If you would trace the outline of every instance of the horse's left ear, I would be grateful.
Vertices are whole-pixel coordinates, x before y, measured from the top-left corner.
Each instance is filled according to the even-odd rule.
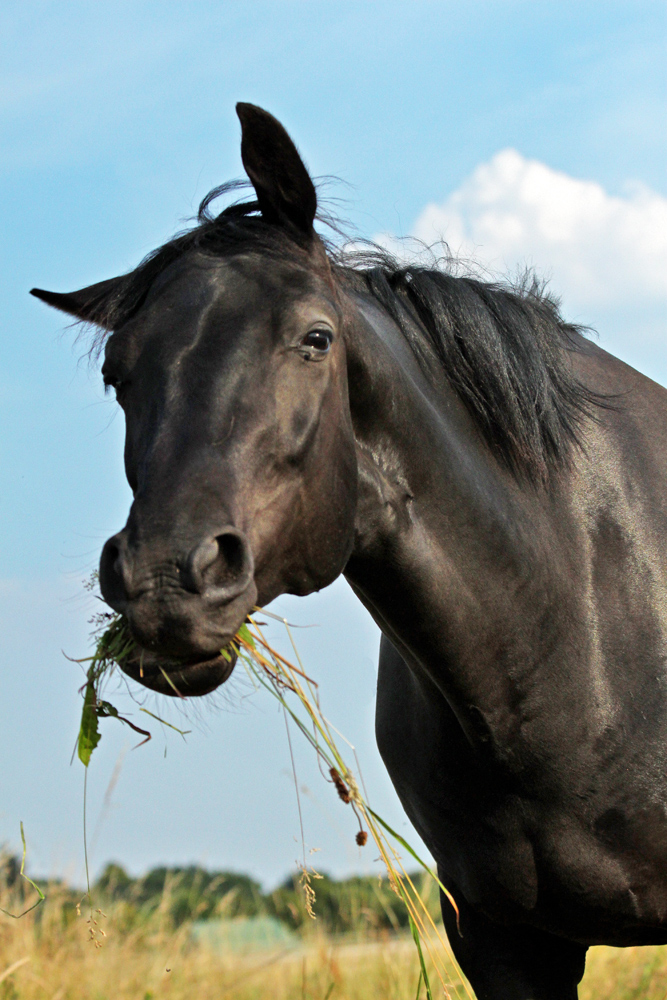
[[[266,221],[283,225],[287,223],[291,224],[307,235],[312,235],[317,203],[315,187],[295,146],[285,129],[271,114],[253,104],[237,103],[236,109],[242,128],[241,154],[244,167],[255,189],[262,215]]]
[[[107,323],[106,318],[110,301],[126,280],[125,275],[103,281],[71,293],[58,293],[36,288],[31,289],[31,294],[47,304],[81,320],[106,327]]]

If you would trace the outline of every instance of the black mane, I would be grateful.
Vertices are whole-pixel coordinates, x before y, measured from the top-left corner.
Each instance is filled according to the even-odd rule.
[[[585,328],[563,321],[557,302],[532,275],[517,285],[486,282],[471,276],[455,276],[438,260],[432,266],[404,265],[380,247],[370,244],[365,252],[339,250],[325,242],[339,278],[370,294],[385,308],[399,326],[419,361],[432,373],[434,361],[462,399],[494,453],[514,474],[538,480],[546,479],[550,468],[567,460],[573,444],[579,443],[578,425],[605,401],[574,378],[567,353],[577,348]],[[118,328],[140,308],[154,280],[173,262],[191,250],[222,257],[249,250],[308,266],[308,243],[297,231],[264,222],[257,201],[235,202],[214,217],[209,208],[214,199],[248,184],[233,181],[212,190],[200,204],[196,225],[151,253],[124,281],[116,294],[106,302],[100,320],[107,329]],[[107,333],[96,335],[92,350],[96,355],[101,350]],[[337,223],[320,212],[319,218],[340,233]]]
[[[566,461],[573,444],[579,444],[578,426],[584,416],[593,416],[596,406],[605,405],[604,399],[584,386],[574,375],[567,352],[580,349],[586,328],[564,321],[559,312],[559,301],[545,292],[544,284],[528,272],[517,285],[487,282],[471,276],[456,277],[445,268],[458,266],[455,260],[434,261],[432,266],[401,265],[391,254],[371,245],[370,250],[353,255],[353,284],[369,292],[390,313],[426,371],[433,371],[433,359],[462,399],[494,453],[516,474],[544,480],[551,466]]]

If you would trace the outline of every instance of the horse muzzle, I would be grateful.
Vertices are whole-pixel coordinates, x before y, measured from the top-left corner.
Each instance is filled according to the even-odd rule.
[[[173,550],[162,544],[131,545],[127,529],[109,539],[103,549],[100,564],[100,585],[103,598],[112,608],[126,617],[140,650],[123,665],[125,672],[146,686],[166,694],[198,695],[208,693],[229,678],[235,662],[225,649],[256,603],[257,591],[254,581],[254,563],[250,547],[243,533],[230,525],[208,534],[195,545],[179,547],[184,554],[174,557]]]

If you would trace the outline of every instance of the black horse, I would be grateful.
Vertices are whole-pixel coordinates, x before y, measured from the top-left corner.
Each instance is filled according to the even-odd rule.
[[[242,157],[257,200],[232,205],[213,218],[206,198],[196,227],[157,250],[133,272],[67,295],[34,290],[43,301],[102,329],[104,384],[113,387],[127,420],[125,467],[135,497],[126,527],[104,545],[99,576],[105,600],[126,616],[145,654],[142,683],[170,695],[161,667],[184,694],[205,694],[227,678],[231,667],[218,653],[256,604],[265,605],[282,593],[309,594],[344,574],[383,632],[378,685],[378,744],[401,800],[461,908],[461,936],[448,903],[442,909],[452,947],[481,1000],[564,1000],[576,997],[587,946],[667,943],[667,392],[585,339],[537,287],[510,288],[448,273],[446,269],[399,265],[380,254],[355,266],[329,249],[313,229],[317,193],[284,127],[262,109],[241,103]]]

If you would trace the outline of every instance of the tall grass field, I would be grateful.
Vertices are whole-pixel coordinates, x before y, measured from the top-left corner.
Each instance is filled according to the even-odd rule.
[[[233,916],[234,902],[246,889],[221,893],[212,909],[210,893],[202,890],[199,898],[189,882],[186,906],[177,878],[164,878],[160,895],[145,896],[93,891],[93,909],[66,885],[45,886],[47,901],[19,920],[0,914],[0,1000],[202,1000],[416,1000],[420,969],[414,942],[397,917],[396,923],[373,918],[373,907],[364,906],[364,889],[357,886],[346,904],[343,890],[339,926],[346,928],[342,933],[331,933],[338,919],[330,890],[325,918],[304,922],[298,912],[291,923],[272,917]],[[664,1000],[667,996],[667,947],[638,949],[592,948],[580,994],[582,1000]],[[37,895],[26,885],[5,883],[0,895],[0,906],[19,914]],[[275,940],[253,941],[252,930],[263,922],[286,929]],[[453,998],[474,997],[452,966],[448,994]],[[431,978],[434,998],[446,995],[435,976]],[[286,888],[276,905],[290,906]],[[355,910],[354,893],[360,904]]]

